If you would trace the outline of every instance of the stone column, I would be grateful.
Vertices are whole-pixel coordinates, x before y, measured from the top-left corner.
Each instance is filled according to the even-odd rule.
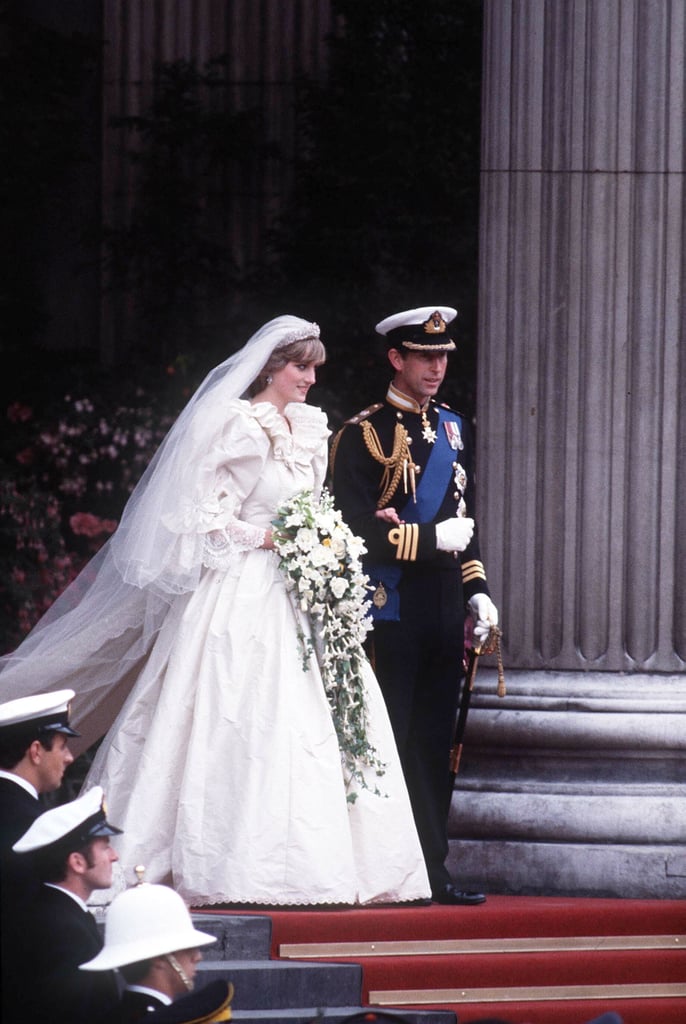
[[[478,408],[477,413],[479,520],[490,584],[501,613],[509,696],[498,703],[488,672],[480,672],[453,812],[455,874],[506,891],[567,891],[636,895],[686,895],[686,511],[685,196],[686,4],[657,0],[485,0]]]

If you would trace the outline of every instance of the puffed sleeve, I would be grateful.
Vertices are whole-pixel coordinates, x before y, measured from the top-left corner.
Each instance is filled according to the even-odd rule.
[[[201,458],[194,474],[193,493],[180,495],[178,509],[163,518],[166,527],[178,535],[177,551],[182,561],[187,557],[197,557],[200,542],[202,563],[209,568],[226,569],[236,553],[260,547],[264,540],[265,528],[244,521],[240,516],[242,505],[262,473],[269,451],[269,438],[253,414],[248,403],[237,400],[229,404],[225,426],[209,451]]]

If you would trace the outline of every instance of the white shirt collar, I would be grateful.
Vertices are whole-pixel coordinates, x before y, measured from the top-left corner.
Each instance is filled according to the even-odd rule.
[[[172,999],[165,994],[145,986],[134,984],[127,984],[125,987],[126,990],[152,996],[164,1005],[168,1006],[172,1004]]]
[[[33,785],[22,777],[14,773],[3,770],[0,770],[0,778],[6,779],[15,783],[25,790],[38,801],[39,796],[38,792]]]
[[[45,882],[44,884],[48,887],[64,893],[72,898],[85,912],[90,913],[87,905],[83,899],[82,899],[76,894],[70,890],[60,885]]]

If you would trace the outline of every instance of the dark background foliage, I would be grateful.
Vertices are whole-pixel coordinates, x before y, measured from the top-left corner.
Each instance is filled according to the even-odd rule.
[[[459,349],[446,386],[446,397],[472,415],[476,327],[481,38],[481,2],[383,0],[370,4],[339,0],[334,5],[347,30],[331,40],[331,71],[328,83],[304,83],[299,102],[299,133],[293,203],[273,234],[282,297],[311,312],[325,327],[331,350],[325,381],[329,414],[339,420],[378,397],[388,374],[375,342],[373,324],[394,311],[439,301],[459,308]]]
[[[124,141],[133,192],[126,218],[104,225],[98,217],[99,128],[96,115],[103,43],[92,31],[62,32],[31,20],[31,4],[6,3],[0,7],[0,39],[3,236],[0,276],[1,345],[7,368],[0,381],[2,410],[10,410],[0,450],[2,573],[2,618],[15,631],[23,584],[16,585],[17,540],[25,522],[35,537],[22,545],[20,579],[27,579],[31,552],[41,551],[24,617],[36,614],[96,541],[73,534],[72,517],[81,512],[116,520],[131,485],[166,427],[205,373],[270,317],[287,311],[318,321],[330,356],[311,398],[326,409],[334,430],[347,417],[381,396],[389,376],[373,330],[377,320],[400,309],[439,302],[458,307],[457,341],[442,397],[472,418],[475,413],[476,322],[481,40],[481,0],[374,0],[331,0],[337,17],[326,81],[299,80],[295,89],[296,135],[291,149],[268,136],[259,104],[238,110],[233,104],[227,58],[221,55],[206,65],[179,60],[156,67],[154,97],[141,115],[104,127]],[[98,305],[102,281],[129,312],[129,332],[116,351],[104,354],[98,338],[75,336],[68,325],[55,345],[55,291],[64,260],[61,245],[76,252],[80,302]],[[264,243],[257,254],[236,253],[231,220],[265,167],[287,163],[293,192],[262,214]],[[87,485],[75,492],[71,483],[75,466],[87,467]],[[56,459],[65,435],[70,438],[68,456]]]

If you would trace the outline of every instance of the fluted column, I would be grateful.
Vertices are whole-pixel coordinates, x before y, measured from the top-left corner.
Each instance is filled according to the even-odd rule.
[[[686,359],[684,355],[684,144],[686,4],[657,0],[494,0],[486,3],[478,415],[480,522],[491,583],[502,604],[507,662],[516,667],[676,672],[686,668]]]
[[[477,430],[479,522],[491,589],[501,611],[508,696],[499,701],[490,670],[480,669],[451,816],[451,863],[461,883],[497,891],[662,896],[686,896],[686,430],[685,225],[686,4],[678,0],[485,0]]]

